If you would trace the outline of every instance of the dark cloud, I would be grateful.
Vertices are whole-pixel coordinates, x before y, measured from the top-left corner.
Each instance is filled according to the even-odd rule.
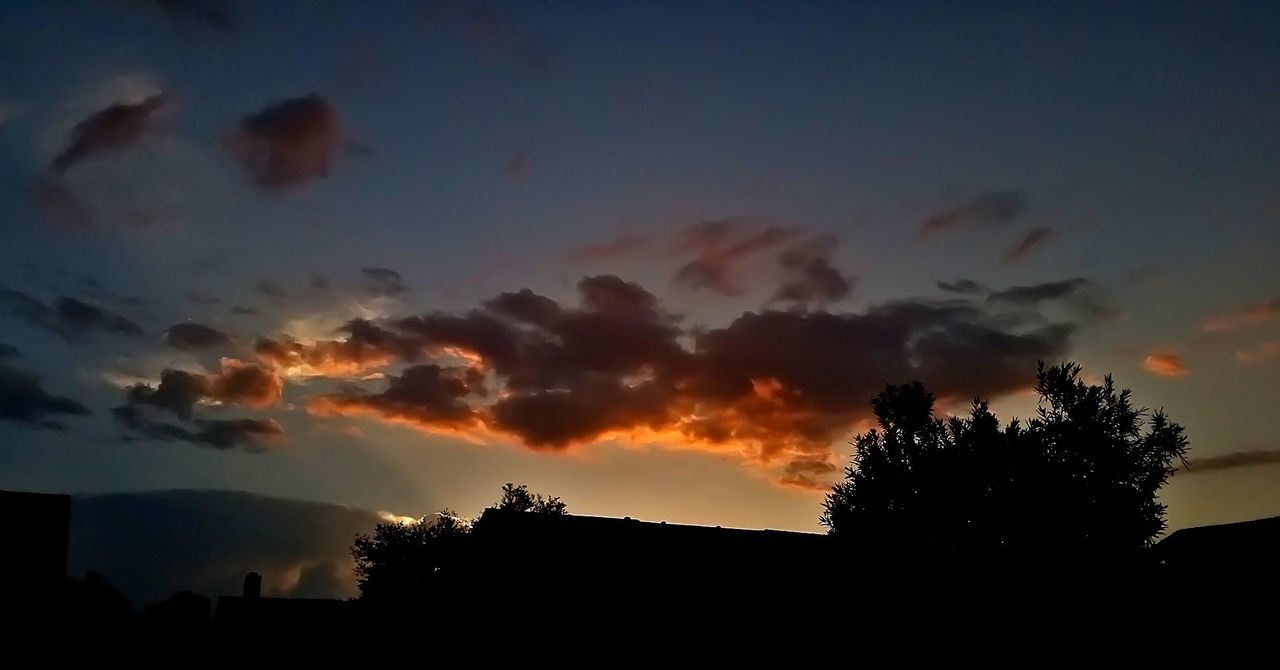
[[[717,449],[732,449],[763,462],[797,462],[789,476],[819,481],[815,463],[828,460],[831,445],[868,414],[868,400],[889,381],[921,380],[942,398],[992,397],[1029,387],[1037,360],[1058,360],[1066,354],[1075,328],[1070,322],[1045,325],[1045,317],[1025,307],[989,313],[981,302],[915,300],[886,303],[857,314],[820,311],[749,311],[722,328],[686,328],[641,286],[607,275],[581,280],[578,305],[564,305],[527,289],[499,295],[471,311],[352,322],[343,328],[346,338],[303,344],[285,337],[258,342],[258,356],[274,364],[341,376],[359,375],[401,360],[415,365],[402,375],[389,377],[382,392],[353,385],[311,398],[310,410],[320,415],[362,414],[431,431],[509,434],[529,447],[557,449],[619,435],[645,433]]]
[[[852,289],[853,281],[830,264],[829,255],[837,245],[835,238],[826,234],[794,246],[782,252],[778,258],[784,273],[784,280],[771,299],[771,303],[789,303],[801,306],[822,305],[840,300],[848,296]]]
[[[257,185],[268,188],[289,188],[328,175],[335,153],[342,145],[342,133],[337,113],[327,101],[316,93],[307,96],[281,101],[243,119],[239,127],[225,142],[227,149],[249,172]]]
[[[968,295],[975,295],[985,293],[989,290],[986,287],[972,280],[966,279],[959,279],[953,282],[937,281],[936,284],[940,290],[949,293],[954,293]]]
[[[171,325],[165,335],[165,342],[168,346],[183,350],[193,350],[206,349],[224,346],[230,344],[233,340],[230,335],[214,328],[198,323],[187,322]]]
[[[97,219],[92,209],[61,179],[54,175],[42,174],[33,181],[31,192],[35,205],[46,222],[57,228],[80,231],[94,229],[97,224]]]
[[[328,276],[321,274],[313,274],[308,281],[309,288],[316,291],[328,291],[331,286]]]
[[[98,331],[137,337],[144,334],[143,328],[137,323],[128,318],[105,309],[70,297],[61,297],[55,305],[56,317],[59,323],[63,324],[69,332],[80,333]]]
[[[265,277],[259,279],[255,284],[255,290],[260,294],[266,297],[279,300],[288,298],[288,292],[273,280]]]
[[[92,299],[101,302],[110,302],[127,307],[140,307],[145,305],[146,301],[141,298],[134,296],[121,295],[109,289],[92,276],[82,275],[76,281],[76,286],[83,294]]]
[[[388,387],[381,393],[371,394],[354,387],[336,393],[314,397],[310,400],[309,411],[322,415],[369,413],[387,420],[418,426],[428,426],[438,429],[466,429],[478,426],[478,417],[466,399],[473,394],[482,394],[481,378],[463,369],[446,369],[436,365],[421,365],[407,368],[401,375],[388,377]]]
[[[1047,301],[1064,299],[1092,286],[1091,282],[1082,277],[1031,285],[1016,286],[990,293],[989,302],[998,302],[1021,306],[1034,306]]]
[[[17,348],[11,345],[0,343],[0,359],[7,358],[12,358],[19,357],[21,354]]]
[[[241,316],[248,315],[253,315],[258,313],[257,309],[253,307],[239,305],[235,305],[230,310],[232,314]]]
[[[263,575],[263,595],[340,598],[357,595],[349,548],[355,534],[368,533],[383,519],[375,512],[329,504],[265,497],[238,491],[159,491],[74,497],[69,556],[71,574],[97,571],[139,605],[158,601],[181,589],[211,596],[240,593],[243,576],[251,570]]]
[[[96,154],[123,149],[137,142],[143,136],[151,116],[168,101],[168,95],[161,93],[134,103],[117,103],[91,115],[80,122],[71,130],[68,147],[52,161],[51,170],[56,174],[61,174],[84,159]]]
[[[283,428],[273,419],[204,419],[195,417],[195,407],[202,402],[262,409],[279,404],[284,384],[276,371],[265,367],[224,357],[219,372],[211,375],[168,369],[163,371],[158,385],[138,384],[126,389],[126,403],[113,409],[114,419],[132,436],[161,440],[190,442],[223,450],[240,447],[248,451],[263,450],[266,440],[284,436]],[[181,421],[179,425],[158,418],[169,413]]]
[[[183,293],[183,298],[187,301],[197,305],[206,306],[218,304],[222,301],[218,296],[207,293],[198,289],[191,289]]]
[[[282,426],[273,419],[193,419],[184,424],[177,424],[155,419],[140,405],[122,405],[113,409],[112,413],[117,422],[128,431],[128,439],[140,438],[163,441],[182,441],[223,451],[240,448],[247,452],[254,453],[265,451],[267,441],[281,438],[285,434]]]
[[[15,369],[6,365],[0,365],[0,420],[16,422],[42,428],[63,429],[64,425],[47,417],[54,415],[85,416],[91,413],[90,409],[84,404],[66,397],[51,394],[43,388],[42,379],[37,375]]]
[[[762,226],[746,219],[731,218],[703,222],[689,227],[681,232],[675,246],[676,254],[692,253],[696,256],[677,270],[673,281],[690,289],[708,289],[727,296],[736,296],[742,293],[738,275],[743,264],[799,238],[803,233],[798,229],[767,225]]]
[[[141,336],[145,332],[141,325],[129,318],[99,306],[70,297],[62,296],[51,306],[24,292],[5,289],[0,289],[0,305],[3,309],[37,327],[51,331],[70,341],[98,333],[104,333],[135,337]]]
[[[992,292],[987,296],[987,302],[996,305],[1011,306],[1023,308],[1036,308],[1049,303],[1061,304],[1083,318],[1090,320],[1108,319],[1116,316],[1117,312],[1109,303],[1102,288],[1086,278],[1074,278],[1031,285],[1016,286]]]
[[[275,371],[270,368],[229,358],[223,358],[219,372],[211,375],[172,369],[162,371],[159,385],[137,384],[127,389],[127,404],[149,406],[169,411],[182,420],[192,420],[195,404],[205,401],[256,408],[265,408],[278,404],[284,384]]]
[[[1056,236],[1057,232],[1052,227],[1042,226],[1031,230],[1017,243],[1005,253],[1004,258],[1005,262],[1014,262],[1025,256],[1034,249]]]
[[[989,191],[980,192],[969,200],[957,206],[929,217],[922,225],[919,231],[920,237],[930,237],[951,230],[1006,225],[1021,216],[1026,208],[1024,195],[1020,190],[995,192]]]
[[[800,456],[790,461],[784,469],[784,473],[778,480],[780,484],[813,491],[829,491],[833,485],[832,479],[839,468],[831,461],[830,457]]]
[[[235,32],[239,27],[241,22],[236,0],[140,0],[140,4],[144,4],[155,8],[176,24],[196,26],[226,33]]]
[[[1218,456],[1190,459],[1183,467],[1179,468],[1179,472],[1194,473],[1210,472],[1228,469],[1266,465],[1280,464],[1280,450],[1255,450],[1234,452]]]
[[[623,234],[612,240],[599,244],[583,246],[573,250],[566,257],[572,262],[591,262],[625,257],[633,255],[645,249],[649,243],[649,238],[645,236],[636,234]]]
[[[411,289],[404,283],[402,275],[397,271],[382,267],[371,267],[360,270],[366,282],[365,291],[374,296],[394,296],[407,292]]]
[[[527,152],[519,151],[512,155],[505,165],[503,171],[505,176],[509,179],[515,181],[522,180],[527,174],[529,169]]]

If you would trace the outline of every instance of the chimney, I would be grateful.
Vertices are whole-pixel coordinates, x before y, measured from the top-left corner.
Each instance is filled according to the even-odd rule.
[[[243,586],[243,598],[247,600],[253,600],[260,597],[262,578],[260,574],[255,572],[250,572],[245,575]]]

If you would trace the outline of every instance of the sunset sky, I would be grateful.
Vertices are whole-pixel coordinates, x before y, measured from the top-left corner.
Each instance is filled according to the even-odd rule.
[[[473,515],[509,480],[564,498],[572,512],[734,526],[817,530],[822,494],[849,460],[851,436],[868,426],[869,399],[888,382],[925,381],[948,412],[986,396],[1004,420],[1033,414],[1035,362],[1078,361],[1092,380],[1110,373],[1146,407],[1163,408],[1189,429],[1193,471],[1176,474],[1164,495],[1172,527],[1280,515],[1280,4],[1267,2],[380,2],[72,1],[2,3],[0,30],[0,488],[84,493],[217,488],[418,516],[446,506]]]

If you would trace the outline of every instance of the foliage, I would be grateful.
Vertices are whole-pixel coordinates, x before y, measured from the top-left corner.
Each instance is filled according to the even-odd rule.
[[[558,497],[545,497],[540,494],[531,494],[526,485],[516,485],[512,483],[506,483],[502,488],[502,495],[495,507],[500,510],[506,511],[529,512],[542,514],[561,515],[566,514],[566,504]]]
[[[378,524],[371,535],[357,535],[351,549],[362,600],[369,602],[420,602],[449,577],[467,550],[471,524],[448,509],[411,523],[391,522]],[[510,483],[503,485],[501,499],[494,505],[497,509],[540,514],[564,515],[568,506],[558,497],[548,497],[530,492],[526,486]]]
[[[887,551],[1070,558],[1116,559],[1147,547],[1165,527],[1164,507],[1155,496],[1189,448],[1183,428],[1162,413],[1133,408],[1129,389],[1117,391],[1110,376],[1100,385],[1085,384],[1076,364],[1047,367],[1040,364],[1035,391],[1039,397],[1037,416],[1025,424],[1015,420],[1003,428],[985,401],[973,401],[968,417],[936,418],[934,412],[935,398],[920,384],[890,385],[871,403],[880,427],[855,437],[856,455],[844,478],[827,496],[821,521],[832,534],[872,542]]]
[[[454,558],[461,553],[470,525],[448,509],[431,517],[424,517],[413,523],[389,522],[377,525],[372,535],[357,535],[352,547],[356,574],[362,598],[373,601],[384,601],[417,599],[427,594],[440,577],[445,576]]]

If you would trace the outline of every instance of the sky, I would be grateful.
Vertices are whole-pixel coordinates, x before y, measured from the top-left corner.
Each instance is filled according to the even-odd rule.
[[[817,530],[823,492],[848,464],[852,435],[869,427],[869,400],[888,382],[924,381],[948,413],[984,396],[1004,419],[1033,415],[1036,361],[1078,361],[1091,381],[1110,373],[1145,407],[1163,408],[1189,429],[1192,469],[1176,474],[1163,495],[1172,528],[1280,515],[1280,160],[1280,5],[1266,2],[699,2],[286,2],[72,0],[3,3],[0,24],[0,488],[91,494],[213,488],[419,516],[447,506],[474,515],[510,480],[565,499],[571,512],[743,527]]]

